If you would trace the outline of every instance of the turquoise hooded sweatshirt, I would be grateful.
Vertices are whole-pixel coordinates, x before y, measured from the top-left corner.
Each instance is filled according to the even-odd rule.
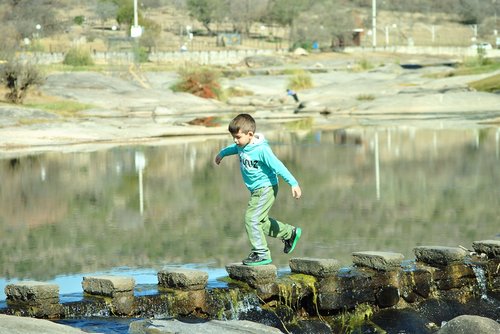
[[[281,161],[275,156],[263,134],[255,133],[252,142],[243,147],[233,144],[228,146],[220,151],[219,155],[223,158],[230,155],[239,154],[240,168],[243,179],[246,186],[251,192],[259,188],[276,185],[278,184],[278,175],[282,177],[291,187],[299,185],[297,181]]]

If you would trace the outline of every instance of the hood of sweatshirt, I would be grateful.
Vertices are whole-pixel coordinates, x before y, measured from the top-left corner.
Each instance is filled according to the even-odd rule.
[[[251,142],[244,147],[243,150],[245,152],[249,152],[259,147],[259,146],[267,144],[267,141],[262,133],[255,133],[253,138]]]

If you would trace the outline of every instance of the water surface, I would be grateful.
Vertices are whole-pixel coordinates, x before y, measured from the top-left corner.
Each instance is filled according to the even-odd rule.
[[[231,141],[228,137],[174,145],[130,146],[83,153],[50,153],[0,159],[0,250],[0,301],[5,300],[4,285],[17,280],[54,281],[61,285],[61,294],[71,297],[80,288],[81,276],[90,273],[123,273],[134,276],[140,284],[154,284],[156,272],[166,266],[184,266],[209,270],[212,285],[225,274],[224,265],[239,261],[248,255],[249,247],[244,230],[243,217],[249,195],[242,182],[236,157],[227,157],[218,167],[212,162],[216,153]],[[414,258],[413,247],[421,245],[463,246],[470,248],[474,240],[499,239],[500,176],[499,133],[496,129],[420,129],[405,127],[384,128],[380,127],[330,131],[270,132],[266,134],[275,152],[300,182],[303,192],[302,200],[293,200],[289,185],[281,183],[279,196],[271,212],[274,217],[303,228],[303,236],[292,257],[335,258],[350,266],[352,251],[397,251],[409,259]],[[269,239],[274,264],[286,270],[290,256],[282,253],[283,244],[280,240]]]

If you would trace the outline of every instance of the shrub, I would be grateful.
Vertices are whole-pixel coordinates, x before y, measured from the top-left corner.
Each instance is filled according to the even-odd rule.
[[[290,76],[288,82],[287,87],[294,90],[299,90],[303,89],[312,88],[313,86],[311,75],[309,73],[302,70],[296,70],[295,73]]]
[[[220,75],[218,71],[209,68],[201,67],[202,68],[188,69],[182,69],[179,73],[181,78],[172,88],[172,90],[177,91],[187,92],[200,97],[220,99],[222,98],[222,93],[221,86],[219,82]]]
[[[5,96],[9,102],[21,105],[30,87],[42,84],[45,80],[38,68],[28,63],[22,63],[14,61],[9,61],[2,66],[0,73],[0,81],[7,87],[8,91]]]
[[[371,101],[375,99],[375,96],[371,94],[361,94],[356,97],[356,99],[359,101]]]
[[[85,17],[82,15],[78,15],[80,16],[76,16],[73,18],[73,22],[77,25],[82,26],[85,21]]]
[[[63,64],[73,66],[87,66],[94,65],[94,63],[90,53],[88,50],[80,48],[71,48],[66,54],[64,59]]]
[[[354,72],[358,72],[370,70],[374,68],[375,66],[369,61],[363,58],[358,61],[357,60],[352,68],[353,73]]]
[[[135,62],[138,63],[145,63],[149,61],[149,54],[146,48],[141,46],[135,45],[133,49],[133,53]]]

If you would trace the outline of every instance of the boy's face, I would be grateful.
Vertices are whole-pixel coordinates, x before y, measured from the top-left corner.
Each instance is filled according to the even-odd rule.
[[[246,134],[239,130],[238,133],[234,134],[233,133],[231,134],[235,143],[240,147],[243,147],[250,143],[252,141],[254,134],[251,130],[247,133]]]

